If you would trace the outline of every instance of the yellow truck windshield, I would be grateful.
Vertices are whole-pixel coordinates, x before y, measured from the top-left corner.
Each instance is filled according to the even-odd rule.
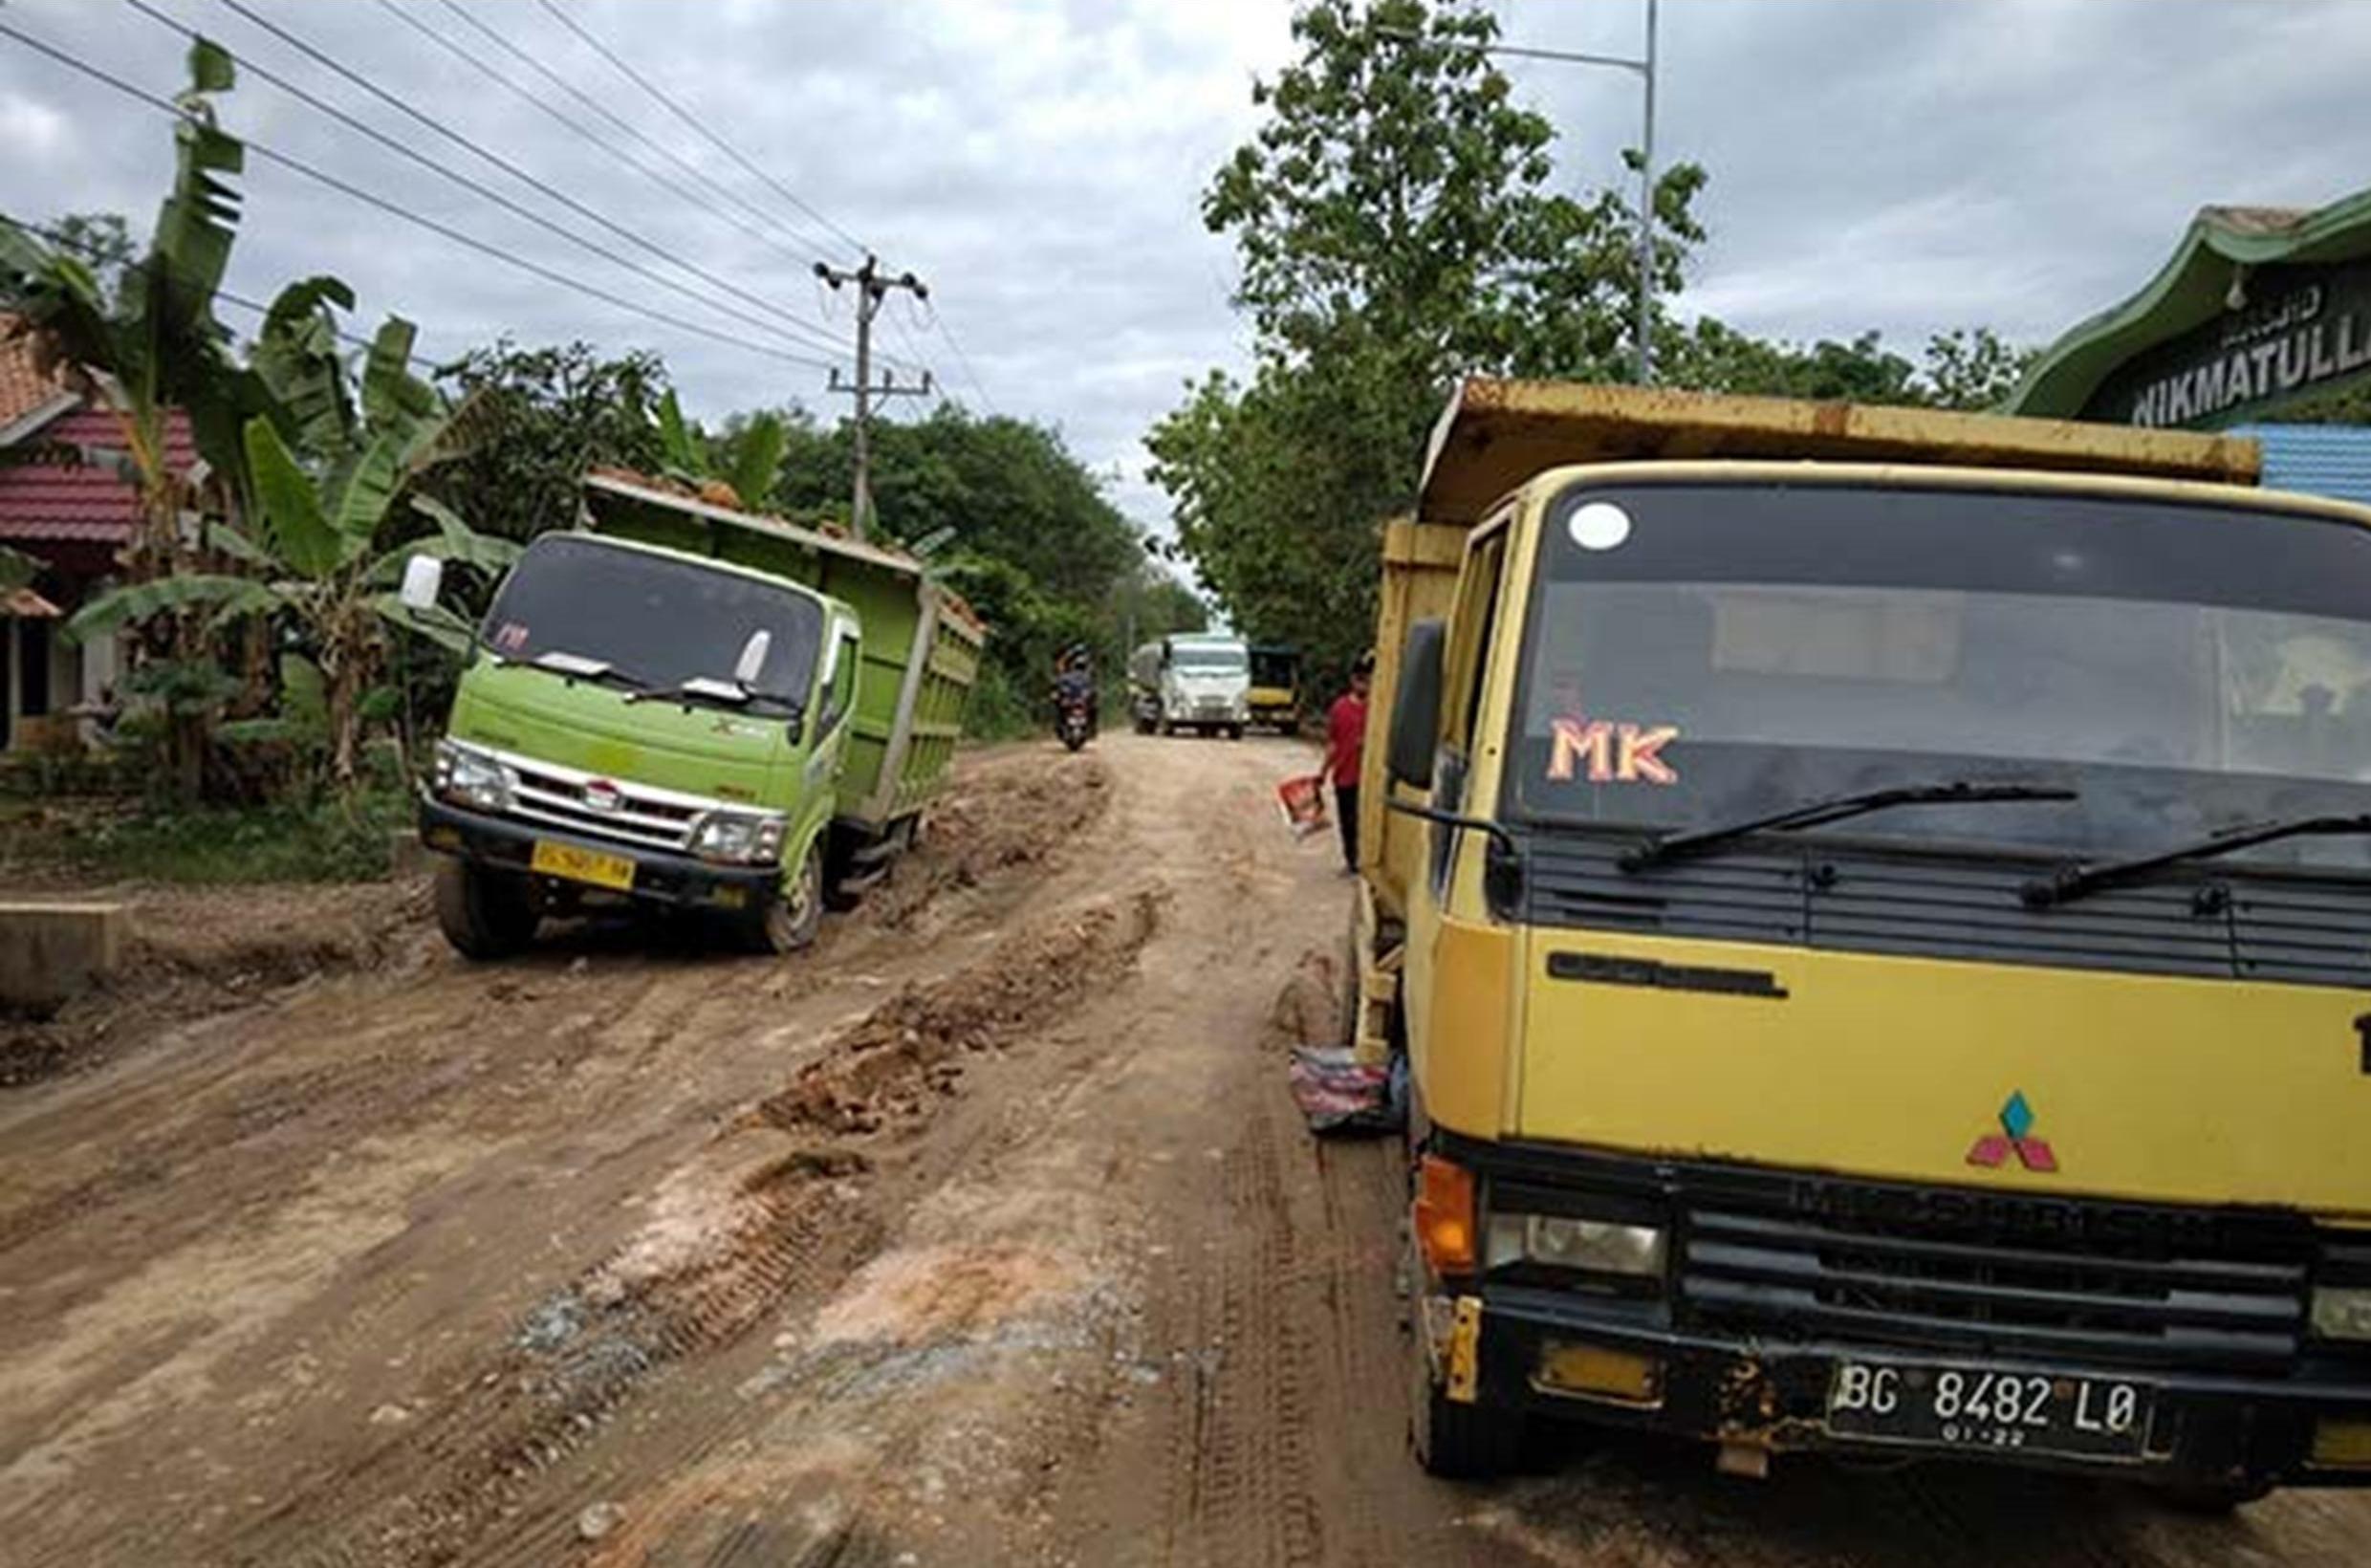
[[[1513,817],[1679,832],[1774,813],[1821,797],[1948,778],[2066,787],[2077,800],[1919,805],[1854,818],[1824,833],[2092,858],[2136,852],[2268,817],[2371,812],[2371,534],[2347,523],[2273,512],[2080,493],[1674,483],[1575,491],[1551,508],[1539,553],[1506,791]],[[2232,860],[2371,870],[2371,839],[2354,837],[2269,842]]]

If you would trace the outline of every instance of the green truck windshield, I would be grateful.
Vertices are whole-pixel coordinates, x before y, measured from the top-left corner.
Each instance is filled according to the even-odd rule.
[[[553,656],[607,665],[622,682],[656,690],[672,690],[694,679],[729,683],[752,632],[767,631],[770,644],[750,696],[771,708],[794,709],[804,705],[812,682],[821,625],[821,608],[813,599],[741,574],[718,570],[579,535],[548,535],[533,544],[506,579],[480,632],[485,646],[502,659],[531,662]]]
[[[2345,523],[2267,512],[2097,496],[1806,487],[1642,486],[1568,495],[1551,512],[1530,621],[1507,794],[1515,816],[1675,830],[1733,821],[1834,795],[1947,777],[2078,789],[2080,801],[1907,807],[1829,830],[1871,838],[1996,845],[2090,857],[2138,852],[2249,821],[2371,811],[2371,534]],[[2231,860],[2371,868],[2371,845],[2357,838],[2267,843]]]

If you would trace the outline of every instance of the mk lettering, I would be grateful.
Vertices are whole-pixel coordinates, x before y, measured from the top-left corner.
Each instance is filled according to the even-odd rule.
[[[1579,775],[1594,783],[1635,782],[1668,785],[1679,782],[1678,772],[1661,756],[1662,749],[1679,737],[1676,726],[1644,727],[1603,720],[1555,719],[1551,726],[1552,751],[1547,775],[1553,781],[1570,781]]]

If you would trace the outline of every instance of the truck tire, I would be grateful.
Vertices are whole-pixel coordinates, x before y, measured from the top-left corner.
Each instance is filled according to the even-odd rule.
[[[437,923],[449,945],[466,958],[482,962],[511,957],[526,948],[535,937],[540,918],[533,888],[524,873],[503,871],[462,860],[442,858],[435,871],[434,901]]]
[[[2156,1489],[2161,1502],[2174,1511],[2192,1515],[2212,1517],[2230,1514],[2241,1506],[2261,1500],[2274,1490],[2272,1483],[2265,1481],[2225,1483],[2186,1483],[2165,1484]]]
[[[1240,724],[1227,726],[1227,738],[1232,741],[1239,741],[1244,738],[1247,726]]]
[[[1483,1480],[1506,1474],[1517,1469],[1523,1452],[1524,1422],[1521,1413],[1450,1401],[1440,1383],[1434,1381],[1424,1340],[1419,1299],[1425,1274],[1410,1236],[1404,1267],[1409,1283],[1407,1345],[1410,1401],[1408,1435],[1410,1453],[1427,1474],[1447,1480]]]
[[[740,927],[744,945],[751,951],[784,956],[807,947],[816,940],[824,904],[823,858],[819,842],[810,844],[796,876]]]

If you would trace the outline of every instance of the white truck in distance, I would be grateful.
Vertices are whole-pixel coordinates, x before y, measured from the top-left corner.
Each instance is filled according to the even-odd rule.
[[[1248,645],[1242,639],[1223,634],[1174,634],[1138,647],[1129,663],[1132,709],[1137,732],[1169,734],[1187,729],[1224,732],[1230,738],[1240,739],[1249,721],[1250,661]]]

